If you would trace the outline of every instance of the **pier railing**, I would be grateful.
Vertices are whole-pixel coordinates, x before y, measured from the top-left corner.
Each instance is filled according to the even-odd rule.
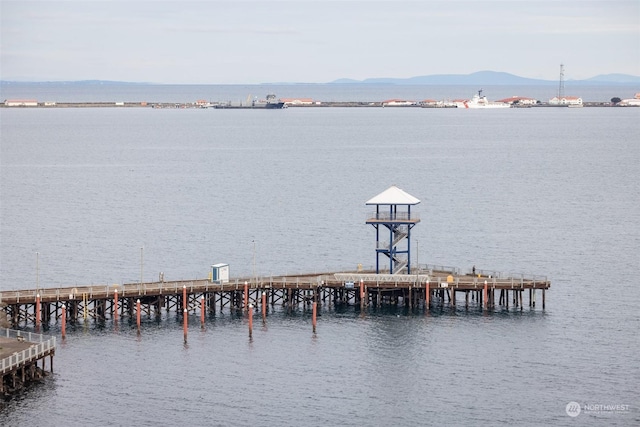
[[[431,284],[447,283],[454,286],[476,286],[486,281],[489,285],[514,288],[548,283],[546,276],[519,274],[506,274],[495,271],[476,270],[476,274],[463,273],[460,268],[442,265],[420,264],[412,267],[412,275],[398,274],[389,274],[389,270],[381,270],[379,274],[375,274],[375,270],[371,269],[344,270],[335,272],[290,275],[239,277],[222,283],[203,279],[104,285],[98,285],[57,288],[45,288],[16,291],[0,291],[0,304],[27,304],[36,302],[36,295],[40,295],[40,302],[48,302],[111,298],[116,290],[121,298],[181,293],[185,287],[188,293],[241,290],[246,282],[251,288],[270,286],[337,286],[342,280],[336,278],[346,275],[358,275],[358,279],[366,276],[365,282],[407,283],[416,281],[412,277],[418,276],[427,278]]]
[[[3,374],[17,367],[38,359],[55,352],[56,342],[56,338],[30,332],[26,332],[10,329],[0,328],[0,336],[27,342],[32,344],[30,347],[22,351],[14,353],[10,356],[6,357],[0,361],[0,373]]]

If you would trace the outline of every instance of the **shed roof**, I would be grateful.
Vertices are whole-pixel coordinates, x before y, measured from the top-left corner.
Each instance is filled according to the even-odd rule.
[[[375,196],[366,202],[366,205],[415,205],[421,202],[420,200],[411,195],[394,185],[390,187],[376,196]]]

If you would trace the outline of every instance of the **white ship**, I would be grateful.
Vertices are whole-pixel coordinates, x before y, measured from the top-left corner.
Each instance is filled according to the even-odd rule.
[[[475,94],[471,100],[457,101],[456,104],[457,108],[510,108],[510,104],[501,102],[490,102],[486,97],[482,95],[482,89],[480,89],[477,94]]]

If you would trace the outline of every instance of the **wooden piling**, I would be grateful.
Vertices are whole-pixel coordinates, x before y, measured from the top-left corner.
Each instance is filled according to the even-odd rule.
[[[532,297],[532,305],[535,309],[535,303],[536,305],[535,298],[535,289],[531,289],[530,291],[532,292],[531,299]]]
[[[313,333],[316,333],[317,317],[317,302],[314,301],[312,305],[312,321]]]
[[[428,310],[429,310],[430,306],[430,287],[429,280],[427,280],[425,286],[425,309]]]
[[[488,305],[488,300],[487,302],[488,296],[488,285],[486,279],[484,282],[483,300],[483,304],[486,309]]]
[[[523,306],[523,290],[520,290],[519,293],[519,298],[520,308],[522,312]],[[535,305],[535,300],[534,302],[534,307]]]
[[[266,292],[263,291],[261,297],[261,304],[262,314],[263,324],[266,323],[266,300],[267,300],[266,296]]]
[[[36,294],[35,314],[35,325],[37,329],[39,329],[41,321],[41,312],[40,308],[41,304],[41,299],[40,294]]]
[[[183,327],[184,343],[187,343],[188,325],[188,312],[186,308],[184,308],[183,311]]]
[[[141,304],[140,299],[137,299],[136,306],[136,310],[137,312],[136,317],[137,315],[136,319],[138,331],[140,331],[141,321]]]
[[[243,305],[243,309],[246,310],[248,309],[248,284],[246,280],[244,283],[244,296]]]
[[[114,319],[116,323],[118,320],[118,291],[116,288],[114,291],[114,303],[113,301]]]
[[[205,319],[205,298],[203,295],[201,298],[201,323],[202,327],[204,327]]]
[[[66,304],[62,304],[61,319],[62,324],[61,327],[61,334],[63,339],[66,338],[66,316],[67,318],[66,311]]]
[[[253,320],[253,305],[249,305],[248,310],[249,310],[248,314],[249,318],[249,337],[252,338]]]
[[[182,297],[183,301],[183,310],[186,310],[187,308],[187,300],[186,285],[183,285],[183,293]]]

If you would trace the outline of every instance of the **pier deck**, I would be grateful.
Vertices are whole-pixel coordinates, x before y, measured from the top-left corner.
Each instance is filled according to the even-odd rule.
[[[40,379],[46,375],[45,367],[46,357],[50,358],[51,373],[53,370],[53,357],[55,353],[56,343],[56,337],[49,337],[34,333],[0,328],[0,396],[7,398],[31,383]],[[42,368],[37,365],[42,360]]]
[[[464,305],[469,308],[469,293],[473,304],[482,309],[490,309],[496,306],[495,293],[499,293],[498,305],[508,307],[511,299],[514,307],[523,307],[523,291],[529,291],[529,307],[535,307],[535,291],[542,291],[542,308],[545,308],[545,290],[550,289],[550,282],[544,277],[506,276],[495,272],[479,271],[475,274],[464,274],[453,268],[428,266],[418,269],[418,274],[376,274],[372,271],[349,271],[262,277],[241,277],[222,283],[204,279],[51,288],[32,289],[0,292],[0,305],[5,312],[10,323],[16,328],[21,324],[48,324],[54,319],[59,319],[64,305],[67,320],[73,322],[79,318],[106,319],[121,316],[133,316],[135,307],[139,299],[143,311],[150,315],[154,310],[157,314],[163,309],[180,314],[184,308],[191,314],[205,307],[208,312],[215,313],[216,309],[246,309],[250,304],[257,308],[262,302],[263,292],[268,305],[282,304],[286,308],[310,302],[356,305],[378,307],[385,304],[402,304],[411,308],[422,307],[427,308],[435,304],[456,306],[456,294],[464,293]]]

